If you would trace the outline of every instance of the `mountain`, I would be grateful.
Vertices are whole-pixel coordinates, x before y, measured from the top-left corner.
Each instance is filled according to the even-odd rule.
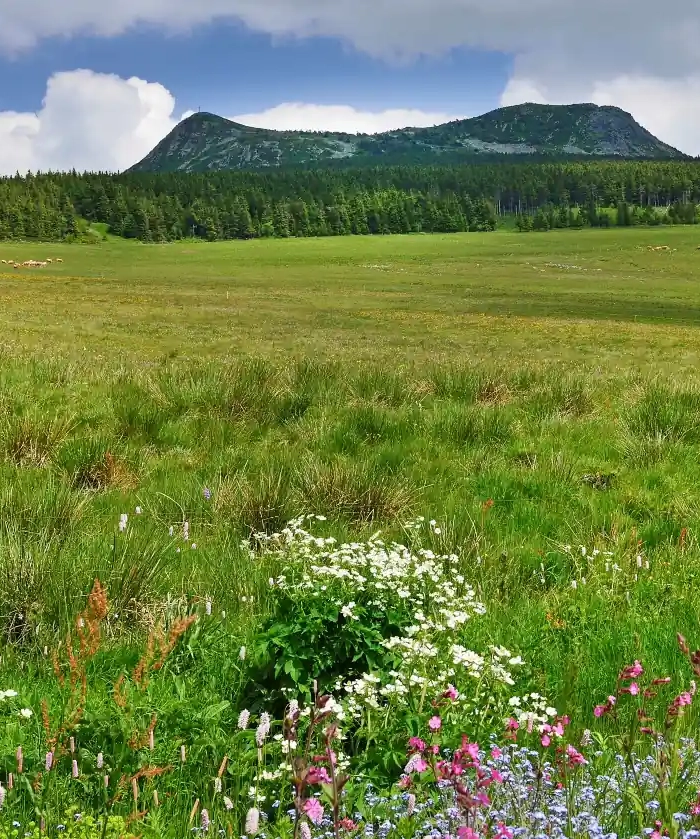
[[[615,157],[627,159],[686,159],[686,155],[662,142],[636,122],[631,115],[615,107],[590,104],[560,105],[528,104],[497,109],[481,116],[427,128],[406,128],[373,135],[324,132],[278,131],[249,127],[209,113],[194,114],[182,121],[141,161],[130,172],[213,171],[236,169],[265,169],[291,166],[316,167],[331,165],[376,165],[380,163],[428,163],[523,158]]]

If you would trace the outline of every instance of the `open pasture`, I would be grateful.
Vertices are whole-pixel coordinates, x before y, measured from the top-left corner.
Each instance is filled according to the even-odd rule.
[[[233,817],[210,786],[241,711],[278,695],[269,656],[285,656],[294,663],[280,677],[301,686],[314,677],[342,678],[335,664],[363,667],[334,646],[363,594],[355,592],[349,613],[310,617],[292,595],[286,600],[270,582],[310,558],[244,544],[255,533],[272,534],[302,512],[323,515],[313,532],[348,540],[366,540],[378,531],[403,542],[416,538],[404,523],[424,515],[423,545],[439,554],[459,554],[459,570],[487,611],[457,629],[459,643],[475,651],[502,644],[527,662],[516,690],[537,690],[581,727],[591,727],[592,700],[607,697],[621,664],[642,657],[650,672],[669,676],[679,688],[687,682],[687,667],[674,639],[678,630],[700,645],[700,485],[696,479],[700,454],[700,252],[693,228],[520,234],[508,233],[147,246],[111,242],[95,247],[3,243],[0,258],[11,260],[61,258],[65,261],[38,269],[0,270],[0,624],[3,648],[0,685],[21,687],[21,704],[37,709],[48,688],[49,654],[81,608],[96,575],[106,585],[111,602],[103,650],[88,670],[95,698],[79,734],[86,762],[99,752],[102,720],[120,667],[134,667],[141,638],[160,620],[199,610],[200,625],[140,708],[158,710],[157,754],[166,764],[185,742],[193,757],[160,787],[171,797],[154,835],[182,836],[195,798],[239,833],[256,767],[255,747],[224,775],[225,789],[236,788]],[[397,772],[406,726],[420,726],[421,709],[393,710],[371,737],[365,729],[347,747],[359,766],[381,784]],[[29,760],[44,762],[40,725],[22,733]],[[0,744],[1,767],[14,766],[17,732],[7,728]],[[73,800],[57,781],[56,802]],[[323,553],[320,564],[340,561]]]

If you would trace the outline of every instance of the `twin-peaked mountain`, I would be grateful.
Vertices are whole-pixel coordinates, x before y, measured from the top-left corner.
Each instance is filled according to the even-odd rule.
[[[524,159],[614,158],[621,159],[685,159],[686,155],[661,141],[644,128],[629,114],[616,107],[590,104],[560,105],[523,104],[495,110],[481,116],[425,128],[407,128],[371,135],[328,132],[279,131],[249,127],[209,113],[197,113],[181,121],[131,172],[196,172],[255,169],[274,169],[282,167],[372,166],[384,164],[425,164]]]

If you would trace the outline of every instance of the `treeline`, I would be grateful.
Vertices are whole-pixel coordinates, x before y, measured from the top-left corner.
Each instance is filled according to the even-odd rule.
[[[262,237],[357,235],[426,232],[487,231],[495,228],[498,216],[514,215],[522,228],[610,224],[608,210],[623,207],[621,218],[633,223],[692,223],[696,217],[695,207],[700,201],[700,162],[572,161],[557,163],[513,163],[431,166],[406,166],[340,170],[145,174],[43,174],[0,179],[0,238],[69,239],[83,236],[86,223],[104,223],[115,235],[147,241],[165,241],[193,236],[209,240]]]
[[[700,224],[700,206],[692,202],[675,202],[667,208],[655,208],[649,205],[642,207],[621,201],[613,208],[599,207],[591,200],[586,207],[556,206],[550,204],[538,209],[534,214],[520,213],[516,215],[516,228],[523,232],[568,228],[579,229],[587,226],[605,228],[613,226],[624,227],[638,225],[653,226],[679,224]]]

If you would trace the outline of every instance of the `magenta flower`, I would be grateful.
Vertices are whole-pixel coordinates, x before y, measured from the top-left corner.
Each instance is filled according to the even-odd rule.
[[[437,716],[433,716],[428,722],[428,726],[431,732],[435,732],[439,731],[442,725],[441,717]]]
[[[331,784],[332,780],[328,772],[325,767],[317,767],[315,766],[310,768],[306,779],[309,784],[320,784],[322,783]]]
[[[316,798],[310,798],[305,803],[303,808],[304,812],[315,825],[319,825],[324,815],[324,808]]]
[[[411,737],[409,740],[409,747],[414,750],[422,752],[426,750],[426,743],[421,739],[417,737]]]
[[[463,826],[458,829],[457,833],[458,839],[479,839],[479,836],[472,828]]]
[[[635,660],[634,664],[624,667],[620,675],[620,680],[628,680],[637,678],[645,672],[639,660]]]
[[[566,749],[566,753],[569,760],[572,765],[582,765],[587,764],[587,761],[581,753],[571,745],[569,744]]]
[[[459,694],[455,687],[451,683],[443,694],[443,697],[449,699],[453,701],[458,698]]]
[[[541,738],[541,743],[543,747],[548,747],[551,743],[551,737],[547,734],[543,734]]]
[[[494,839],[513,839],[513,831],[506,827],[503,823],[499,823],[496,827],[496,831],[494,835]]]
[[[520,725],[518,721],[512,717],[508,719],[506,724],[506,728],[511,731],[515,731],[519,729]]]

